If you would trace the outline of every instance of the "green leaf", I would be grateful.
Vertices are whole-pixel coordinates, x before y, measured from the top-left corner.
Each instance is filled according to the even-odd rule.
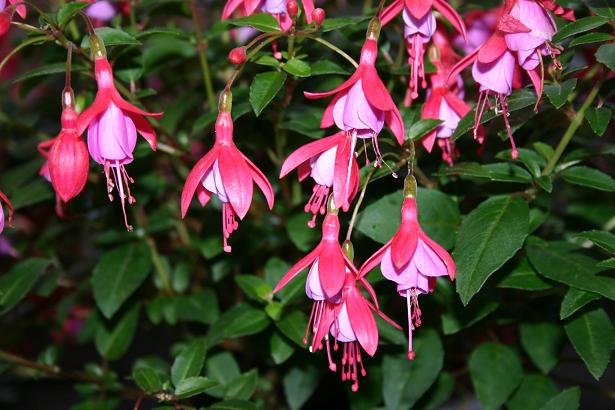
[[[101,324],[96,331],[95,340],[95,344],[98,351],[102,356],[109,360],[115,360],[120,358],[127,350],[133,340],[137,325],[139,314],[139,306],[137,305],[132,308],[122,317],[117,321],[114,327],[110,329],[105,325]]]
[[[599,380],[606,369],[611,357],[612,352],[615,345],[615,330],[611,321],[607,313],[602,308],[598,308],[583,313],[565,326],[566,333],[576,351],[585,363],[589,371],[596,380]]]
[[[0,277],[0,314],[4,314],[13,308],[31,289],[34,285],[36,281],[50,263],[48,259],[32,258],[21,262],[16,265],[7,273]]]
[[[540,410],[577,410],[579,407],[580,395],[580,391],[578,387],[573,387],[563,391],[556,396],[549,400],[545,405],[540,408]]]
[[[326,18],[321,26],[321,32],[336,31],[351,26],[356,26],[363,22],[369,20],[369,17],[361,16],[359,17],[346,17],[330,18]]]
[[[319,60],[311,64],[311,75],[314,76],[320,75],[331,74],[348,75],[349,71],[345,69],[336,63],[332,61],[319,59]]]
[[[575,88],[577,83],[577,78],[572,78],[560,83],[544,84],[544,91],[553,105],[558,109],[562,107],[567,101],[569,96]]]
[[[103,27],[101,28],[96,28],[95,31],[96,35],[102,40],[105,46],[130,45],[141,45],[141,43],[134,37],[130,34],[117,28]],[[85,49],[89,49],[90,45],[89,36],[84,36],[80,46]]]
[[[557,395],[558,391],[556,384],[550,379],[542,375],[534,375],[532,374],[525,377],[516,392],[506,404],[508,410],[538,410],[552,398]]]
[[[304,212],[300,212],[288,217],[286,221],[286,231],[289,238],[299,250],[306,253],[312,250],[320,238],[320,234],[314,229],[306,229],[307,223],[310,219]]]
[[[613,20],[615,19],[615,6],[611,0],[583,0],[587,7],[596,14],[603,17]]]
[[[263,279],[257,276],[253,275],[238,275],[233,278],[237,284],[244,292],[248,297],[254,300],[262,302],[266,301],[270,298],[273,288],[269,284],[265,283]]]
[[[271,14],[265,13],[257,13],[249,16],[233,19],[227,20],[230,24],[241,27],[251,27],[263,32],[269,32],[280,31],[280,27],[278,22]]]
[[[205,358],[205,343],[201,340],[194,340],[176,357],[171,369],[171,380],[176,387],[184,379],[192,377],[199,376],[203,367]]]
[[[48,63],[28,71],[26,71],[14,77],[12,81],[13,83],[17,83],[28,79],[56,74],[65,74],[66,68],[66,62],[60,62],[58,63]],[[85,66],[77,65],[73,64],[71,68],[73,72],[81,72],[87,70]]]
[[[615,44],[611,43],[607,43],[609,44],[604,44],[600,46],[595,54],[596,60],[601,63],[608,67],[611,71],[615,71]]]
[[[93,272],[91,281],[95,300],[104,317],[111,318],[129,297],[141,284],[150,273],[152,265],[150,251],[145,243],[122,246],[104,254],[100,259]]]
[[[593,231],[588,231],[577,234],[576,236],[581,238],[588,239],[596,245],[608,252],[615,254],[615,234],[605,231],[591,230]]]
[[[82,2],[77,2],[65,4],[61,6],[56,15],[56,20],[59,26],[63,27],[81,10],[90,5],[89,3],[80,1]]]
[[[529,231],[529,208],[526,202],[518,197],[506,196],[496,196],[485,201],[470,213],[464,220],[459,230],[453,255],[457,266],[457,290],[463,303],[467,305],[470,300],[482,287],[489,277],[520,249]]]
[[[200,377],[190,377],[183,379],[176,385],[175,394],[176,398],[180,400],[200,394],[217,385],[217,382],[207,378],[198,376]]]
[[[225,399],[231,399],[246,400],[250,398],[254,393],[256,389],[258,381],[258,373],[256,368],[250,371],[243,374],[232,381],[226,386]]]
[[[595,108],[590,106],[585,113],[585,117],[596,135],[602,136],[605,132],[609,124],[612,114],[611,108],[605,107]]]
[[[255,410],[260,409],[256,405],[248,401],[242,400],[227,400],[220,402],[216,403],[206,408],[209,410]]]
[[[482,407],[487,410],[499,408],[508,398],[521,382],[523,377],[523,372],[520,360],[514,350],[510,347],[494,343],[483,343],[474,350],[469,359],[469,370],[471,379],[479,401]]]
[[[289,371],[285,373],[282,382],[287,404],[291,410],[299,410],[312,395],[318,386],[319,380],[319,373],[314,366],[307,366],[305,367],[294,367]]]
[[[592,292],[588,292],[574,288],[570,288],[565,295],[562,301],[560,309],[560,319],[564,319],[568,317],[584,306],[593,301],[602,298],[597,294]]]
[[[453,393],[456,385],[456,381],[454,376],[447,372],[441,372],[436,382],[422,399],[420,405],[419,403],[420,408],[424,408],[426,410],[430,410],[441,409],[443,404],[446,403]]]
[[[307,77],[311,76],[311,69],[309,64],[303,61],[296,58],[292,58],[292,59],[288,61],[284,64],[282,68],[288,73],[297,77]]]
[[[249,305],[243,303],[233,307],[220,316],[219,320],[213,324],[207,336],[207,346],[211,346],[227,338],[235,338],[258,333],[267,327],[270,321],[266,313],[259,309],[254,308]]]
[[[447,287],[446,293],[450,294],[449,298],[447,294],[447,306],[446,311],[441,315],[442,330],[445,335],[454,334],[479,322],[493,312],[499,307],[500,303],[496,301],[475,299],[468,306],[464,307],[454,295],[453,290]]]
[[[575,253],[579,248],[571,244],[559,242],[547,242],[535,237],[530,237],[527,242],[526,252],[530,262],[543,277],[583,290],[597,293],[615,301],[615,279],[596,275],[600,270],[596,265],[596,260],[581,254]]]
[[[436,119],[422,119],[413,123],[408,130],[406,138],[411,141],[416,141],[428,134],[432,131],[436,129],[444,121]]]
[[[415,333],[414,348],[416,355],[415,360],[409,361],[405,355],[385,355],[382,364],[383,374],[382,391],[386,409],[411,408],[423,395],[436,380],[443,366],[444,352],[440,338],[435,330],[421,328]]]
[[[568,23],[563,27],[553,36],[552,41],[555,43],[560,42],[568,37],[588,31],[592,30],[605,24],[608,22],[608,19],[600,16],[591,16],[578,19],[576,21]]]
[[[305,333],[305,328],[308,323],[308,317],[302,312],[298,310],[295,310],[288,314],[281,320],[275,323],[276,325],[281,332],[300,347],[305,347],[303,340]]]
[[[211,390],[208,394],[214,397],[223,398],[225,387],[232,381],[240,376],[240,370],[236,360],[231,353],[225,351],[208,358],[206,365],[206,376],[218,382],[220,385]]]
[[[259,116],[263,110],[273,99],[282,87],[287,77],[286,73],[282,72],[275,72],[258,73],[254,78],[250,87],[250,91],[249,100],[256,116]]]
[[[574,47],[580,45],[584,45],[599,42],[603,43],[608,41],[612,41],[615,37],[611,34],[600,32],[591,32],[586,34],[585,34],[575,38],[569,43],[568,47]]]
[[[457,204],[448,196],[438,190],[419,188],[417,196],[417,201],[419,222],[428,236],[449,250],[454,243],[455,232],[461,219]],[[366,207],[358,216],[356,227],[359,231],[377,242],[384,244],[389,241],[399,227],[401,219],[401,209],[403,198],[401,190],[381,198]]]
[[[560,348],[562,344],[563,332],[561,326],[550,322],[532,322],[528,323],[522,323],[519,327],[521,343],[523,347],[528,354],[533,363],[545,374],[549,373],[557,364],[559,357]]]
[[[561,177],[568,182],[577,185],[593,188],[599,190],[611,192],[615,192],[615,180],[608,175],[596,169],[584,166],[575,166],[567,168],[560,173]]]
[[[540,277],[532,267],[526,257],[523,257],[520,261],[516,268],[513,269],[511,273],[504,278],[497,286],[501,288],[508,288],[532,291],[551,289],[552,285]]]
[[[271,334],[270,343],[270,353],[273,360],[276,365],[283,363],[294,353],[294,348],[292,344],[283,336],[279,332],[275,331]]]
[[[448,168],[444,172],[448,175],[456,175],[474,178],[484,178],[494,181],[520,183],[530,183],[532,179],[531,175],[522,168],[511,163],[499,163],[483,165],[473,162],[467,162],[463,163],[460,163]]]
[[[158,372],[151,368],[147,367],[141,367],[133,370],[132,376],[136,384],[144,391],[149,394],[151,394],[162,389],[162,383]]]

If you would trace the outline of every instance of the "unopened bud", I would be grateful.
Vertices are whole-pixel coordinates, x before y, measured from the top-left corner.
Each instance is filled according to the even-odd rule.
[[[294,18],[297,16],[298,12],[299,11],[297,2],[295,0],[291,0],[287,2],[287,11],[288,15],[292,18]]]
[[[317,27],[321,26],[325,18],[325,11],[321,8],[315,8],[312,12],[312,19]]]
[[[342,245],[342,250],[344,254],[348,259],[348,260],[353,261],[354,257],[354,248],[352,242],[349,240],[345,240]]]
[[[233,64],[236,65],[243,63],[246,59],[246,48],[242,46],[243,47],[237,47],[231,50],[228,56],[229,61]]]

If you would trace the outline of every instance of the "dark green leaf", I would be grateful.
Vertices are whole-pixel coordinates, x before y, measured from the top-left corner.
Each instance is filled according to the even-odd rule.
[[[299,77],[307,77],[311,76],[311,69],[309,64],[303,61],[296,58],[293,58],[284,64],[283,69],[290,74]]]
[[[479,401],[484,409],[489,410],[498,408],[503,404],[522,381],[523,372],[520,360],[514,350],[510,347],[494,343],[484,343],[475,349],[469,359],[469,366],[470,376]]]
[[[606,130],[609,124],[612,114],[611,108],[605,107],[595,108],[590,106],[585,113],[585,117],[589,123],[592,129],[597,135],[602,136]]]
[[[47,259],[31,258],[21,262],[16,265],[7,273],[0,277],[0,314],[4,314],[14,307],[31,289],[34,285],[37,279],[50,263]]]
[[[464,220],[459,230],[454,255],[457,267],[457,290],[464,305],[480,290],[489,277],[520,249],[529,231],[529,208],[526,202],[518,197],[506,196],[499,196],[488,199],[471,212]]]
[[[283,336],[279,332],[275,331],[272,335],[270,339],[270,353],[273,360],[276,365],[278,365],[286,361],[294,352],[294,346]]]
[[[314,366],[308,366],[304,368],[298,367],[294,367],[284,375],[282,382],[284,389],[286,400],[291,410],[297,410],[301,409],[305,402],[311,397],[319,383],[319,374]]]
[[[280,27],[278,22],[271,14],[265,13],[259,13],[248,16],[229,20],[230,24],[241,27],[251,27],[263,32],[270,32],[279,31]]]
[[[146,244],[140,243],[120,247],[104,254],[94,269],[91,280],[95,299],[98,306],[105,317],[111,318],[134,291],[138,288],[148,275],[152,267],[150,251]]]
[[[256,389],[258,381],[258,373],[256,369],[250,371],[243,374],[232,381],[228,383],[226,387],[225,398],[230,399],[246,400],[250,398],[254,393]]]
[[[130,45],[140,45],[141,43],[135,38],[130,34],[126,32],[116,28],[106,27],[96,28],[95,31],[96,35],[101,38],[105,46]],[[85,36],[81,43],[81,47],[85,49],[89,49],[90,47],[89,36]]]
[[[583,313],[565,326],[566,333],[576,351],[585,363],[588,369],[595,379],[598,381],[606,369],[611,357],[612,352],[615,345],[615,330],[611,321],[608,315],[603,309],[598,308]]]
[[[303,340],[305,333],[305,329],[308,323],[308,317],[302,312],[298,310],[295,310],[276,323],[276,325],[280,331],[299,346],[304,348]]]
[[[568,317],[584,306],[593,301],[602,298],[597,294],[592,292],[588,292],[575,288],[570,288],[563,298],[560,309],[560,319],[564,319]]]
[[[201,340],[194,340],[176,357],[171,369],[171,380],[176,387],[184,379],[192,377],[199,376],[203,367],[205,358],[205,343]]]
[[[95,344],[98,351],[102,356],[109,360],[114,360],[118,359],[126,352],[132,341],[136,330],[139,314],[139,306],[137,305],[129,310],[123,317],[119,318],[114,327],[109,329],[104,324],[98,327],[95,337]]]
[[[420,407],[428,410],[441,409],[443,404],[448,401],[448,400],[454,392],[456,383],[454,376],[447,372],[441,372],[436,382],[422,399],[420,403],[424,405]]]
[[[568,23],[557,32],[553,37],[552,42],[560,42],[566,38],[577,34],[592,30],[605,24],[608,22],[608,19],[600,16],[591,16],[578,19],[575,21]]]
[[[558,109],[562,107],[567,101],[569,96],[575,88],[577,83],[577,78],[572,78],[560,83],[544,84],[544,91],[553,105]]]
[[[208,394],[214,397],[222,398],[226,387],[229,383],[240,376],[240,370],[236,360],[231,353],[224,351],[223,352],[215,355],[209,358],[206,363],[206,376],[218,382],[220,385],[212,389]]]
[[[217,382],[207,378],[198,376],[200,377],[190,377],[183,379],[176,385],[175,394],[176,398],[181,400],[182,399],[194,396],[202,393],[218,384]]]
[[[580,391],[578,387],[573,387],[563,391],[556,396],[549,400],[545,405],[540,408],[540,410],[577,410],[579,407],[580,395]]]
[[[444,121],[435,119],[423,119],[413,123],[410,127],[407,132],[407,139],[411,141],[416,141],[428,134],[432,131],[436,129]]]
[[[238,275],[234,277],[235,281],[239,287],[243,290],[246,295],[252,299],[260,302],[267,301],[271,296],[273,288],[269,284],[265,283],[263,279],[257,276],[253,275]]]
[[[550,379],[541,375],[528,375],[523,380],[520,386],[515,393],[507,403],[507,410],[538,410],[552,398],[557,395],[558,389],[555,383]]]
[[[550,284],[539,276],[529,263],[528,259],[524,257],[520,261],[519,265],[497,285],[501,288],[509,288],[532,291],[543,290],[553,288]]]
[[[393,356],[389,355],[384,356],[382,364],[383,372],[382,390],[386,409],[411,408],[423,395],[436,380],[443,364],[444,353],[441,341],[437,333],[432,329],[420,328],[415,334],[414,350],[416,355],[415,360],[409,361],[405,354]]]
[[[559,325],[549,322],[531,322],[527,323],[522,323],[519,327],[521,343],[523,347],[528,354],[533,363],[545,374],[549,373],[557,364],[563,335],[563,330]]]
[[[258,74],[255,76],[250,87],[250,95],[249,100],[256,116],[259,116],[263,110],[273,99],[282,87],[287,77],[286,73],[282,72],[267,72]]]
[[[349,71],[345,69],[336,63],[329,60],[324,60],[320,59],[311,65],[311,75],[313,76],[329,74],[336,74],[345,75],[349,74]]]
[[[615,234],[606,231],[602,231],[592,230],[593,231],[588,231],[577,234],[576,236],[582,238],[587,239],[606,251],[610,253],[615,253]]]
[[[479,322],[493,312],[499,307],[500,303],[493,301],[485,301],[475,300],[466,307],[460,306],[458,299],[456,304],[452,304],[441,316],[442,326],[442,330],[445,335],[454,334]]]
[[[613,20],[615,19],[615,6],[612,0],[583,0],[583,2],[592,11],[599,16],[601,16]]]
[[[335,31],[351,26],[356,26],[360,23],[364,22],[370,18],[368,17],[361,16],[359,17],[346,17],[330,18],[326,18],[321,26],[322,32]]]
[[[604,191],[612,192],[615,191],[615,180],[608,175],[596,169],[584,166],[576,166],[568,168],[561,172],[562,178],[568,182],[573,184],[592,188]]]
[[[138,386],[144,391],[149,394],[159,391],[162,387],[162,383],[159,375],[156,371],[151,368],[146,367],[142,367],[134,370],[132,376]]]
[[[547,242],[535,237],[531,237],[527,241],[526,252],[530,261],[540,274],[550,279],[579,289],[597,293],[615,301],[615,279],[596,275],[600,270],[596,265],[596,261],[589,257],[574,252],[580,249],[571,244],[559,242]]]
[[[90,5],[86,2],[72,2],[74,3],[63,4],[58,11],[56,15],[56,20],[59,26],[63,27],[81,10]]]
[[[233,338],[258,333],[268,326],[269,319],[266,313],[259,309],[256,309],[246,304],[239,304],[225,312],[211,328],[207,336],[207,345],[211,346],[226,338]]]
[[[207,408],[209,410],[255,410],[260,409],[256,405],[248,401],[240,400],[228,400],[219,402],[212,405]]]
[[[580,45],[590,44],[598,42],[602,42],[603,43],[615,39],[611,34],[600,32],[592,32],[580,36],[575,38],[569,43],[568,47],[574,47]]]
[[[56,74],[65,74],[66,68],[66,62],[61,62],[59,63],[51,63],[40,66],[28,71],[26,71],[18,75],[13,78],[13,83],[17,83],[25,80],[42,76],[46,76]],[[86,71],[86,67],[78,65],[72,64],[72,71],[77,72]]]

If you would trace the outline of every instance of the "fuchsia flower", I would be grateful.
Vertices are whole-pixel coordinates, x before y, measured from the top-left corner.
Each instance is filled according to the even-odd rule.
[[[227,0],[222,13],[222,20],[228,19],[236,12],[241,16],[248,16],[260,12],[265,12],[270,14],[277,19],[282,30],[287,31],[292,25],[292,21],[287,9],[287,0]],[[306,20],[308,24],[312,24],[312,12],[314,8],[313,0],[302,0]]]
[[[453,41],[454,45],[464,51],[465,54],[469,54],[488,40],[495,30],[497,25],[497,20],[500,12],[500,8],[485,10],[482,9],[472,10],[464,14],[463,19],[467,28],[467,37],[465,40],[462,35],[457,35]]]
[[[464,22],[455,10],[444,0],[395,0],[379,15],[384,26],[397,15],[402,12],[405,26],[404,31],[404,36],[409,57],[408,62],[411,68],[408,91],[404,102],[406,106],[410,105],[412,100],[418,98],[418,85],[420,78],[422,88],[426,88],[427,84],[425,80],[424,63],[425,44],[429,42],[436,29],[436,20],[431,8],[435,8],[465,39],[466,33]]]
[[[378,52],[377,40],[380,32],[380,22],[376,17],[370,24],[367,37],[362,49],[359,67],[349,79],[339,86],[330,91],[317,93],[303,92],[307,98],[316,99],[335,96],[326,109],[321,122],[321,128],[326,128],[334,124],[353,138],[351,152],[353,152],[357,137],[362,138],[371,138],[373,143],[377,158],[377,163],[380,163],[381,157],[378,146],[377,137],[386,122],[400,145],[404,143],[404,125],[400,114],[390,95],[378,75],[375,65]]]
[[[114,188],[118,190],[126,227],[130,232],[133,228],[128,224],[125,207],[125,201],[131,204],[137,200],[130,194],[130,186],[134,181],[127,173],[125,166],[133,161],[133,152],[135,148],[137,139],[137,131],[143,136],[150,145],[152,150],[156,150],[157,141],[154,129],[144,117],[160,117],[163,113],[150,113],[142,110],[124,100],[115,87],[112,69],[107,59],[103,44],[97,36],[91,35],[90,40],[92,54],[95,58],[95,73],[98,86],[98,91],[94,102],[78,117],[77,135],[81,135],[88,127],[88,149],[93,159],[104,167],[107,184],[109,199],[113,200],[112,192]]]
[[[289,155],[282,167],[280,178],[284,177],[294,169],[298,167],[299,180],[303,181],[307,176],[311,176],[315,182],[312,194],[304,209],[306,213],[313,213],[313,218],[308,224],[312,229],[315,225],[315,219],[318,213],[324,214],[326,210],[326,205],[330,189],[333,188],[333,196],[336,207],[347,211],[351,202],[356,195],[359,185],[359,169],[354,152],[353,139],[346,133],[341,131],[333,135],[304,145]]]
[[[74,95],[72,90],[69,86],[63,92],[63,109],[61,121],[62,128],[59,134],[51,140],[39,144],[39,151],[48,159],[41,171],[42,176],[49,180],[62,201],[67,202],[78,195],[82,190],[87,180],[89,167],[88,151],[84,141],[77,132],[77,115],[74,110]],[[45,152],[49,148],[49,152]]]
[[[230,112],[231,108],[231,96],[230,91],[226,90],[220,96],[219,114],[215,125],[216,139],[213,148],[197,162],[187,178],[182,192],[181,201],[182,217],[185,217],[195,192],[202,206],[206,205],[212,195],[216,195],[222,203],[223,214],[222,219],[224,251],[231,252],[231,246],[226,242],[230,236],[238,227],[235,217],[244,218],[251,205],[254,182],[261,189],[267,201],[269,208],[273,209],[274,197],[273,189],[265,176],[253,163],[238,150],[233,141],[233,123]]]
[[[432,292],[435,285],[435,277],[448,275],[454,281],[456,271],[454,261],[448,253],[425,234],[418,223],[416,201],[416,182],[413,176],[408,176],[405,182],[401,224],[398,230],[391,240],[366,261],[360,270],[360,277],[364,276],[379,264],[384,277],[396,283],[398,293],[407,300],[409,346],[408,347],[408,357],[411,361],[414,357],[412,342],[412,332],[414,328],[420,326],[420,319],[421,313],[418,302],[418,295]]]
[[[7,221],[10,227],[12,220],[14,209],[11,203],[5,194],[0,190],[0,235],[3,231],[5,226],[5,222],[4,203],[8,208],[8,212],[9,210],[8,217]]]
[[[24,20],[27,16],[27,10],[25,4],[23,4],[22,0],[0,0],[0,36],[6,34],[10,28],[10,24],[14,13],[16,10],[18,14]]]

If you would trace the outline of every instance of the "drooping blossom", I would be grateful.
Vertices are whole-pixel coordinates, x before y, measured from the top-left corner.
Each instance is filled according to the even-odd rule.
[[[128,224],[125,206],[126,200],[130,205],[137,200],[131,195],[130,186],[134,181],[127,173],[125,166],[133,161],[133,153],[137,140],[137,132],[146,139],[152,150],[156,150],[157,143],[155,131],[145,117],[160,117],[163,113],[149,113],[129,103],[122,98],[115,86],[112,68],[107,59],[103,43],[97,36],[91,35],[90,40],[92,55],[95,59],[95,74],[98,86],[98,90],[94,102],[79,117],[77,123],[77,135],[81,135],[87,127],[88,131],[88,147],[90,154],[95,161],[103,166],[107,182],[107,190],[110,200],[114,200],[112,193],[114,189],[118,191],[126,228],[131,232],[132,226]]]
[[[359,169],[354,152],[353,141],[349,134],[341,131],[333,135],[307,144],[290,154],[282,166],[280,178],[284,177],[294,169],[298,168],[299,180],[302,181],[309,176],[315,181],[312,194],[304,209],[306,213],[313,213],[313,218],[308,224],[311,228],[315,227],[315,221],[317,214],[325,214],[327,201],[331,188],[333,188],[333,196],[336,207],[347,211],[351,202],[356,195],[359,185]]]
[[[419,80],[422,88],[427,88],[424,67],[425,44],[429,42],[436,29],[436,20],[432,10],[434,7],[465,39],[466,35],[466,29],[463,21],[456,11],[444,0],[395,0],[379,15],[384,26],[399,13],[403,13],[404,29],[404,38],[409,57],[408,62],[411,68],[408,90],[404,103],[409,106],[412,100],[418,98]]]
[[[415,327],[421,326],[421,313],[418,301],[418,295],[430,293],[434,289],[436,277],[448,275],[450,279],[454,280],[456,271],[454,261],[446,251],[426,235],[419,224],[417,216],[416,197],[416,182],[413,176],[406,177],[404,192],[404,202],[402,208],[402,217],[400,227],[391,240],[366,261],[359,271],[362,277],[379,264],[384,277],[396,283],[399,295],[406,298],[408,322],[408,357],[411,361],[414,357],[412,333]]]
[[[256,13],[263,12],[271,14],[279,23],[282,30],[287,31],[292,25],[292,20],[287,10],[287,0],[227,0],[222,13],[222,20],[226,20],[236,14],[242,17],[251,15]],[[308,24],[312,23],[312,12],[314,8],[313,0],[302,0],[305,17]]]
[[[4,205],[6,205],[8,209],[8,215],[7,222],[9,226],[12,224],[12,220],[14,209],[11,203],[5,194],[0,190],[0,235],[3,231],[5,226],[5,218]]]
[[[314,93],[310,92],[303,92],[307,98],[316,99],[334,96],[326,109],[321,122],[321,128],[327,128],[334,124],[352,138],[351,151],[353,153],[357,138],[371,139],[375,150],[378,164],[383,160],[379,150],[377,137],[386,122],[400,145],[404,143],[404,125],[400,114],[389,93],[379,77],[375,64],[378,52],[378,46],[377,42],[380,30],[380,21],[375,17],[368,27],[367,38],[361,50],[360,64],[351,77],[342,84],[330,91]]]
[[[463,80],[459,74],[454,84],[447,84],[448,72],[460,58],[454,51],[445,35],[442,31],[437,31],[433,38],[433,44],[429,54],[431,61],[436,68],[436,72],[430,76],[430,85],[421,114],[421,119],[438,119],[444,122],[424,137],[422,143],[427,151],[431,152],[436,141],[442,151],[442,159],[452,166],[456,151],[455,144],[450,138],[455,130],[461,118],[470,111],[469,105],[463,100],[464,96]]]
[[[49,141],[39,144],[39,150],[47,160],[41,170],[41,175],[50,181],[56,193],[63,202],[67,202],[78,195],[82,190],[87,180],[89,166],[87,146],[77,131],[77,115],[74,109],[74,97],[73,90],[69,87],[64,89],[62,101],[63,109],[61,120],[61,131],[56,137]]]
[[[233,140],[233,122],[231,116],[231,96],[230,91],[226,90],[220,96],[219,114],[215,126],[215,142],[213,148],[198,161],[186,179],[181,198],[181,205],[182,217],[185,217],[195,192],[201,204],[204,207],[214,194],[222,203],[222,220],[224,251],[231,252],[232,248],[228,244],[228,238],[238,227],[238,223],[235,218],[243,219],[249,210],[252,200],[254,182],[261,189],[267,201],[269,208],[273,209],[274,197],[273,189],[264,174],[245,156],[236,147]]]

